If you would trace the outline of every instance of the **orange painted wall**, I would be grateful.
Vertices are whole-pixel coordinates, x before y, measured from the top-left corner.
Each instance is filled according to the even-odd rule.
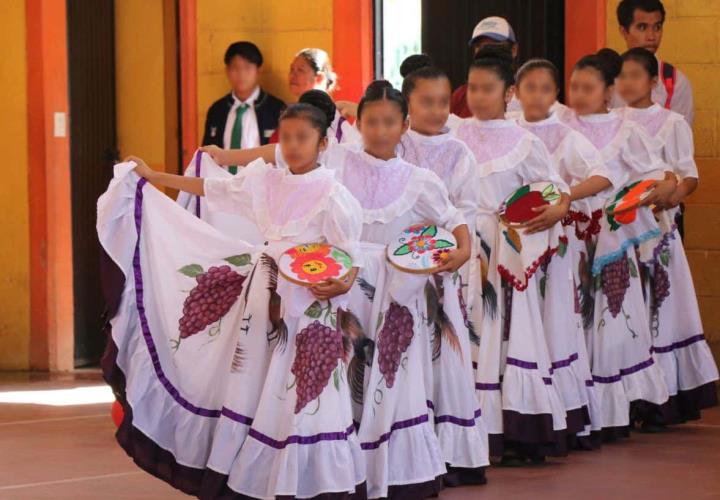
[[[53,114],[64,112],[68,122],[67,79],[66,15],[64,0],[8,0],[5,5],[1,38],[6,48],[0,63],[2,69],[0,107],[3,114],[0,130],[6,155],[10,155],[11,176],[0,188],[3,227],[15,237],[0,241],[0,257],[5,265],[0,280],[0,342],[0,369],[71,370],[73,365],[73,316],[69,138],[53,136]],[[268,59],[263,84],[268,90],[290,101],[286,88],[287,71],[292,55],[305,46],[319,46],[335,56],[333,49],[336,43],[343,55],[335,58],[343,88],[339,97],[356,98],[372,76],[372,4],[364,0],[313,0],[303,3],[286,0],[267,2],[259,0],[178,0],[180,22],[181,84],[178,90],[173,63],[174,0],[147,2],[124,0],[116,3],[118,144],[121,154],[140,154],[159,168],[173,169],[180,120],[183,128],[185,153],[194,149],[208,104],[228,90],[223,75],[222,53],[229,42],[245,38],[257,41]],[[182,102],[181,118],[173,105],[180,90]],[[149,68],[163,67],[162,79]]]
[[[55,137],[53,133],[53,113],[68,113],[67,44],[57,42],[66,40],[66,13],[64,0],[26,0],[27,59],[28,69],[27,93],[29,189],[30,217],[31,308],[30,351],[30,368],[57,371],[71,370],[73,366],[73,294],[70,188],[69,141],[67,137]]]
[[[0,369],[26,370],[29,365],[30,298],[29,229],[27,133],[27,76],[26,53],[25,0],[9,0],[3,4],[3,15],[0,24],[0,45],[4,49],[0,60],[0,149],[3,153],[6,172],[0,186],[0,225],[3,229],[3,235],[0,239],[0,340]]]
[[[686,217],[686,235],[685,246],[699,301],[706,336],[718,360],[720,361],[720,196],[720,98],[720,5],[719,1],[675,0],[664,0],[667,15],[662,44],[658,54],[681,69],[689,78],[693,87],[695,104],[695,120],[694,127],[696,155],[700,177],[700,188],[688,199]],[[610,0],[607,4],[607,45],[619,51],[626,49],[618,30],[615,10],[619,0]]]

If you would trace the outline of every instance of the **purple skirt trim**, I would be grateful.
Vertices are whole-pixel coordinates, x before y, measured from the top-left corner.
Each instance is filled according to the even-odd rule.
[[[247,425],[252,425],[253,421],[253,418],[237,413],[225,407],[223,407],[221,411],[222,416],[234,421]]]
[[[204,408],[196,406],[183,397],[178,390],[166,376],[161,365],[156,346],[149,327],[144,305],[143,279],[141,266],[140,245],[142,222],[142,216],[143,188],[147,182],[144,178],[138,181],[136,189],[134,217],[137,234],[137,239],[133,259],[133,270],[135,281],[135,290],[136,306],[144,339],[150,355],[156,376],[166,390],[178,404],[190,412],[204,417],[219,418],[222,410]]]
[[[451,423],[459,426],[468,427],[472,427],[476,425],[476,421],[481,415],[481,409],[477,409],[474,413],[474,417],[469,419],[465,419],[458,417],[450,415],[443,415],[435,417],[434,420],[435,424],[442,423]]]
[[[579,359],[578,353],[572,353],[567,359],[551,362],[551,368],[550,373],[552,374],[556,370],[560,368],[571,366],[572,363]]]
[[[195,161],[195,177],[200,178],[201,176],[201,163],[202,151],[197,151]],[[201,200],[200,196],[195,196],[195,214],[199,219],[201,215]]]
[[[249,431],[249,435],[260,442],[275,449],[283,449],[290,444],[299,444],[304,445],[317,443],[321,441],[332,441],[347,440],[348,436],[354,432],[354,425],[350,425],[344,432],[333,432],[321,433],[309,436],[292,435],[282,441],[276,440],[251,428]]]
[[[477,408],[474,413],[473,418],[466,419],[459,417],[451,415],[442,415],[434,417],[434,424],[443,423],[450,423],[461,426],[466,427],[472,427],[476,425],[476,420],[480,417],[482,413],[480,408]],[[426,404],[428,408],[434,411],[434,405],[432,401],[426,399]]]
[[[506,360],[506,364],[529,370],[537,370],[539,365],[535,362],[531,362],[518,359],[517,358],[507,357]],[[549,377],[541,377],[545,385],[552,385],[552,379]]]
[[[632,366],[628,368],[621,369],[619,375],[605,376],[593,375],[593,381],[600,383],[615,383],[621,381],[622,377],[638,372],[654,364],[654,360],[652,358],[648,358],[648,359],[642,362]]]
[[[118,349],[112,337],[110,320],[116,315],[120,303],[125,282],[124,274],[103,249],[101,257],[102,286],[107,305],[105,316],[104,332],[108,341],[101,362],[104,379],[112,388],[123,409],[123,419],[116,433],[118,443],[140,468],[187,494],[204,498],[221,498],[218,494],[207,494],[209,490],[224,491],[222,498],[242,499],[247,497],[231,490],[226,486],[227,477],[211,470],[191,467],[178,463],[172,453],[164,449],[139,430],[133,426],[133,412],[126,398],[126,376],[117,364]],[[138,183],[135,204],[135,221],[138,235],[133,262],[137,293],[136,298],[138,309],[144,339],[151,355],[155,372],[165,388],[182,407],[197,415],[214,418],[222,415],[242,423],[251,424],[253,420],[226,408],[214,410],[197,407],[183,398],[162,372],[154,342],[150,334],[142,300],[142,277],[140,273],[139,241],[142,217],[142,188],[147,182],[142,178]],[[356,490],[355,494],[341,493],[329,493],[313,497],[319,500],[363,500],[367,498],[364,482]],[[309,438],[316,439],[316,435]]]
[[[653,346],[651,349],[652,352],[661,353],[668,353],[678,349],[684,348],[689,346],[695,343],[706,340],[703,334],[699,334],[685,339],[681,341],[675,342],[667,346]]]
[[[411,427],[430,421],[427,413],[413,418],[396,422],[392,424],[389,432],[382,434],[378,440],[370,442],[361,443],[361,448],[364,450],[370,450],[377,449],[383,443],[389,440],[394,431]]]

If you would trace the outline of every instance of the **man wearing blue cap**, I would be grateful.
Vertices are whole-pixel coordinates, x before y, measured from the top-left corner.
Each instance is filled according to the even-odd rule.
[[[474,57],[481,48],[489,44],[506,45],[512,50],[513,58],[517,57],[518,47],[514,31],[506,19],[495,16],[482,19],[476,26],[469,42]],[[454,91],[451,101],[451,112],[461,118],[466,118],[472,116],[467,104],[466,96],[467,88],[467,84],[463,84]],[[513,104],[518,105],[514,102],[508,106],[508,112],[511,112]]]

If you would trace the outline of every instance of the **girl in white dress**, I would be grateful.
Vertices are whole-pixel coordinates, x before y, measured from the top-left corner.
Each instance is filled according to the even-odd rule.
[[[492,45],[481,50],[470,68],[468,78],[468,103],[475,117],[463,121],[456,131],[457,137],[469,145],[482,173],[473,183],[480,213],[476,224],[478,257],[481,261],[481,271],[470,286],[476,295],[472,315],[481,337],[479,348],[474,356],[476,363],[476,388],[490,436],[491,456],[505,455],[507,461],[522,461],[531,458],[540,460],[547,452],[562,452],[566,425],[565,409],[553,382],[551,360],[544,334],[541,305],[535,275],[539,267],[558,250],[563,227],[558,223],[566,214],[569,204],[568,187],[558,174],[542,141],[513,121],[504,119],[506,105],[512,95],[513,73],[510,54]],[[534,209],[539,213],[520,230],[499,222],[498,210],[506,196],[527,183],[551,180],[561,192],[559,203]]]
[[[407,57],[401,66],[401,73],[404,77],[402,93],[408,104],[409,128],[402,137],[397,149],[400,156],[409,163],[435,172],[444,182],[452,204],[462,212],[472,234],[477,207],[472,184],[477,175],[476,165],[472,154],[465,144],[453,136],[445,125],[450,112],[450,99],[452,90],[447,75],[441,70],[433,66],[429,56],[419,55]],[[466,379],[453,383],[447,380],[456,370],[458,358],[452,350],[444,349],[433,359],[435,411],[441,414],[462,414],[464,405],[474,404],[472,380]],[[459,465],[472,469],[468,464],[487,465],[487,449],[477,450],[466,457],[459,456],[457,451],[451,451],[454,446],[451,441],[463,441],[462,433],[469,432],[475,434],[478,430],[460,426],[448,419],[436,425],[450,471],[444,478],[445,485],[484,481],[484,474],[471,474],[467,471],[454,470]],[[464,352],[471,352],[470,344],[480,342],[467,314],[472,306],[468,302],[468,278],[473,261],[469,261],[453,278],[461,289],[460,308],[471,336],[458,337]],[[471,385],[468,393],[451,394],[454,388],[460,389],[465,382]],[[481,418],[475,421],[485,442],[487,433]],[[458,372],[472,371],[471,359],[468,355],[463,360],[466,366]]]
[[[566,183],[570,186],[571,208],[563,222],[567,244],[562,246],[547,266],[543,266],[539,282],[540,294],[543,299],[543,323],[552,361],[553,379],[558,388],[567,413],[567,431],[571,446],[591,447],[590,431],[599,431],[599,408],[594,391],[585,341],[582,312],[592,312],[592,301],[582,283],[588,281],[589,273],[586,244],[599,229],[598,221],[604,198],[598,194],[607,196],[611,185],[610,176],[597,149],[582,135],[561,122],[552,110],[560,88],[559,70],[548,60],[534,59],[525,63],[518,71],[516,77],[516,94],[523,108],[523,114],[518,123],[542,140],[551,156],[555,167]]]
[[[642,242],[658,238],[660,231],[649,208],[643,206],[617,216],[603,215],[591,267],[594,293],[594,319],[588,335],[588,347],[595,390],[601,409],[601,425],[604,439],[613,439],[627,435],[631,403],[647,402],[661,405],[668,400],[668,392],[661,371],[650,352],[651,338],[644,302],[635,247]],[[620,70],[619,55],[608,49],[604,49],[597,54],[583,57],[576,65],[571,77],[569,97],[572,109],[560,114],[562,120],[589,139],[600,152],[615,185],[621,186],[645,178],[657,179],[656,185],[647,202],[654,202],[672,193],[675,185],[662,180],[665,176],[657,145],[642,129],[613,111],[608,112],[607,104],[612,93],[614,81]]]
[[[326,119],[318,109],[303,103],[289,107],[281,118],[280,139],[289,169],[275,169],[261,162],[249,166],[230,179],[200,179],[154,172],[138,159],[137,173],[152,182],[206,197],[209,206],[219,210],[240,211],[253,220],[262,231],[266,240],[253,258],[255,264],[244,285],[241,301],[243,323],[237,334],[235,350],[224,354],[227,370],[223,378],[212,382],[225,387],[221,410],[210,439],[194,443],[205,450],[207,461],[199,493],[202,498],[227,497],[273,498],[283,496],[302,498],[347,498],[357,494],[364,497],[365,463],[353,422],[349,384],[345,373],[351,355],[352,337],[359,332],[346,308],[347,294],[364,259],[358,243],[362,226],[362,211],[354,197],[334,177],[333,172],[318,163],[318,155],[326,146]],[[306,289],[278,276],[277,260],[282,252],[292,246],[307,243],[305,253],[323,261],[323,255],[314,255],[314,242],[325,242],[345,250],[351,257],[354,266],[348,277],[326,279]],[[177,349],[193,349],[186,338]],[[200,358],[192,370],[203,370]],[[214,302],[206,302],[207,308],[212,310]],[[169,429],[175,422],[164,422]]]
[[[366,384],[365,402],[358,435],[367,460],[369,498],[424,498],[437,493],[437,478],[446,472],[446,464],[463,474],[468,474],[483,482],[483,468],[487,463],[487,439],[479,422],[479,409],[473,395],[468,333],[461,309],[458,284],[452,276],[469,258],[470,238],[461,212],[451,204],[444,184],[433,171],[415,166],[397,156],[397,147],[407,128],[407,104],[401,93],[384,80],[370,84],[358,106],[358,124],[363,140],[363,149],[341,146],[330,151],[328,159],[338,178],[353,194],[362,205],[364,222],[362,237],[364,245],[373,244],[382,248],[379,258],[385,259],[385,246],[406,230],[413,241],[423,239],[411,229],[422,223],[432,223],[452,231],[459,247],[443,257],[438,254],[440,266],[433,276],[411,274],[389,267],[382,291],[375,287],[373,303],[379,307],[374,333],[374,350],[372,365]],[[440,356],[441,370],[433,370],[433,353]]]
[[[623,109],[624,116],[643,127],[646,132],[660,142],[663,162],[673,171],[678,179],[678,185],[666,203],[657,206],[656,212],[663,234],[659,244],[654,248],[650,260],[642,262],[649,280],[646,289],[646,302],[648,307],[654,356],[663,371],[670,395],[670,401],[661,408],[661,415],[647,415],[643,424],[676,423],[700,418],[700,410],[718,404],[715,382],[718,378],[718,371],[711,352],[704,338],[701,319],[689,266],[675,220],[679,210],[678,205],[697,188],[698,172],[693,156],[694,151],[692,131],[683,116],[652,103],[651,93],[658,80],[658,61],[651,52],[637,47],[623,54],[623,68],[616,84],[618,92],[629,105]]]
[[[228,178],[232,176],[225,167],[232,165],[244,166],[257,159],[286,168],[287,164],[283,158],[280,143],[272,143],[254,148],[238,149],[223,149],[213,145],[203,147],[196,153],[185,171],[185,176],[207,178]],[[252,244],[261,244],[264,240],[262,232],[254,223],[251,217],[241,213],[222,211],[209,206],[206,198],[181,191],[177,198],[177,203],[225,234],[235,237],[239,237]],[[330,96],[325,91],[313,89],[306,92],[300,96],[300,103],[312,105],[322,111],[329,123],[333,120],[336,113],[336,107]],[[319,161],[322,162],[328,148],[338,145],[335,135],[327,135],[328,145],[320,154]]]

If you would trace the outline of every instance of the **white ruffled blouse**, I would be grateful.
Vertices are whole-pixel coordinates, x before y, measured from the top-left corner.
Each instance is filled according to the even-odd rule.
[[[425,222],[431,222],[451,231],[465,223],[462,214],[450,201],[447,189],[441,179],[432,171],[413,165],[398,157],[386,161],[373,157],[357,147],[341,146],[330,149],[327,159],[327,166],[336,172],[337,178],[362,205],[363,221],[362,240],[380,244],[387,244],[403,230],[414,224]]]
[[[461,211],[467,220],[475,215],[477,209],[476,198],[473,192],[473,184],[479,173],[472,153],[464,143],[458,139],[447,129],[440,134],[432,136],[423,135],[410,129],[403,136],[397,150],[400,156],[409,163],[433,171],[444,182],[449,194],[450,202]]]
[[[688,177],[698,178],[698,170],[694,158],[693,132],[684,117],[680,114],[664,108],[657,104],[644,109],[625,107],[620,112],[624,117],[641,125],[650,137],[657,139],[661,144],[661,151],[662,159],[668,170],[672,170],[680,179]]]
[[[592,176],[600,176],[612,181],[612,177],[599,152],[591,142],[581,134],[561,122],[554,113],[544,120],[529,123],[523,116],[518,121],[519,125],[537,136],[545,145],[559,173],[567,184],[571,186],[580,183]]]
[[[204,188],[207,203],[211,210],[241,213],[254,221],[268,241],[286,241],[296,243],[325,242],[343,249],[351,255],[354,265],[362,267],[362,253],[358,244],[362,227],[362,210],[356,199],[335,177],[334,172],[323,166],[301,175],[292,174],[288,169],[274,168],[257,159],[231,179],[205,178]]]
[[[661,144],[649,136],[644,130],[635,123],[622,117],[618,112],[612,112],[580,116],[569,110],[559,116],[562,121],[572,128],[585,136],[599,151],[609,171],[614,186],[623,186],[632,181],[642,178],[663,179],[665,167],[661,160]]]
[[[559,174],[556,169],[546,147],[538,137],[521,127],[514,120],[495,120],[481,121],[470,117],[456,129],[456,136],[465,143],[474,154],[481,175],[473,185],[479,211],[486,213],[495,213],[508,195],[522,186],[529,183],[545,181],[553,182],[561,192],[569,193],[568,185]]]

